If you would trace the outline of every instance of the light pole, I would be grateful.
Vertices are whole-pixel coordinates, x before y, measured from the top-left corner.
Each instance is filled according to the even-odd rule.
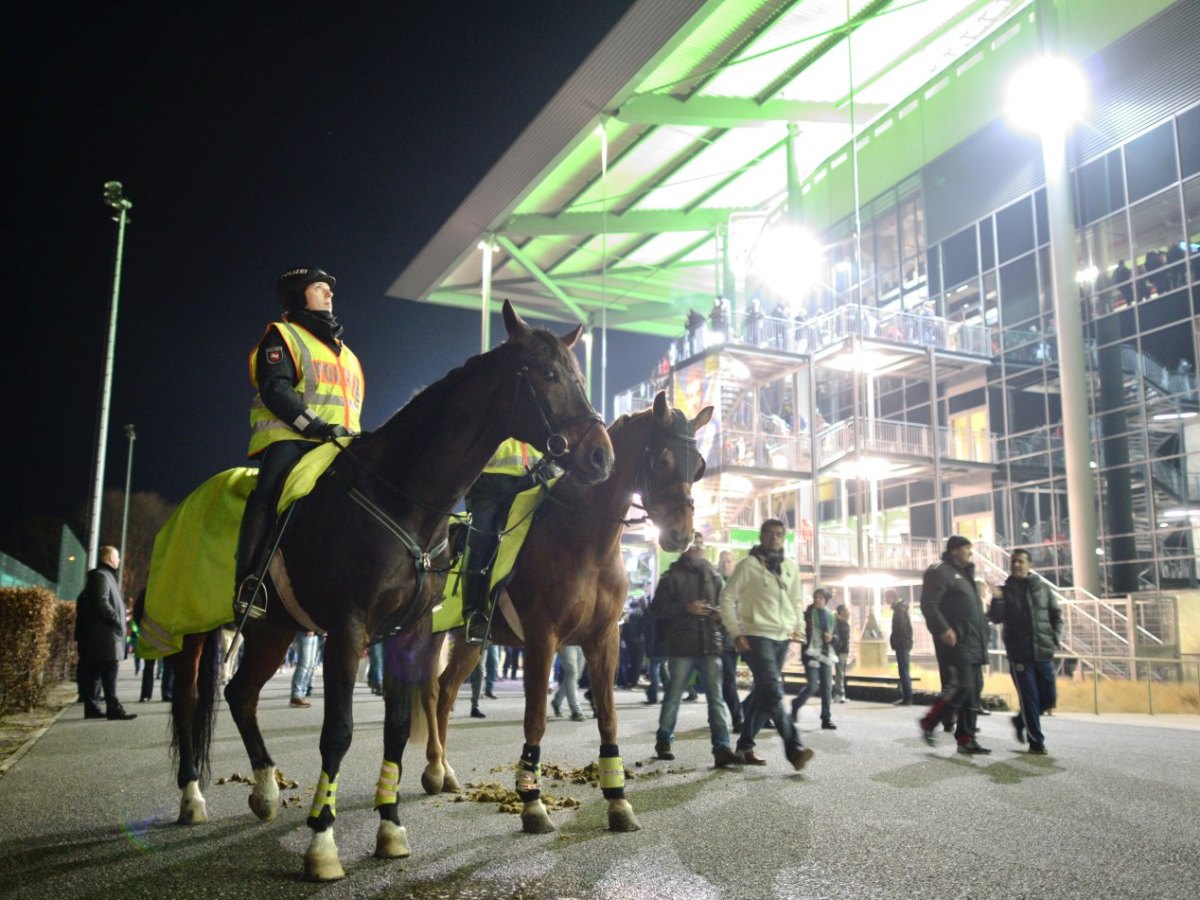
[[[124,196],[122,184],[116,181],[109,181],[104,184],[104,199],[107,205],[117,210],[118,229],[109,321],[98,415],[94,473],[88,534],[88,568],[95,568],[98,563],[99,532],[105,462],[111,387],[114,359],[120,281],[125,230],[132,203]]]
[[[126,545],[130,498],[133,453],[136,436],[133,424],[126,424],[123,429],[128,441],[127,464],[121,532],[118,582],[123,592],[125,588],[123,577],[126,559]]]

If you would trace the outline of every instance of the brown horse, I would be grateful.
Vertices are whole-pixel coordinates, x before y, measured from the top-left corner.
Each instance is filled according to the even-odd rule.
[[[331,880],[344,875],[333,838],[338,770],[351,742],[354,680],[361,653],[372,636],[397,632],[419,654],[429,649],[430,612],[445,578],[429,561],[445,552],[448,510],[464,495],[502,439],[511,436],[558,453],[572,478],[587,484],[604,480],[612,470],[613,448],[583,390],[578,364],[570,351],[582,327],[563,337],[529,328],[506,301],[503,310],[508,339],[501,346],[475,357],[414,397],[379,429],[356,440],[297,506],[282,539],[272,572],[276,587],[291,592],[312,629],[327,633],[324,659],[325,703],[320,745],[322,769],[308,824],[314,833],[304,861],[307,878]],[[224,692],[253,766],[255,782],[249,805],[260,819],[273,819],[279,808],[274,765],[259,728],[256,708],[262,687],[279,666],[299,626],[274,593],[266,618],[245,624],[245,657]],[[198,779],[207,769],[216,705],[215,633],[187,637],[183,651],[170,658],[176,675],[173,709],[174,748],[179,758],[178,784],[183,791],[180,822],[195,823],[208,818]],[[398,677],[385,679],[384,759],[375,797],[380,816],[376,856],[408,856],[407,835],[399,823],[396,795],[402,753],[410,730],[408,696]],[[414,669],[429,670],[424,657]]]
[[[564,481],[555,486],[543,514],[533,522],[493,619],[491,634],[496,645],[525,647],[525,743],[518,766],[516,786],[523,803],[522,830],[540,834],[555,830],[539,794],[540,744],[546,725],[547,687],[554,655],[563,644],[581,645],[585,655],[600,738],[600,783],[608,805],[609,829],[630,832],[640,827],[624,794],[624,770],[616,741],[617,725],[613,689],[619,646],[618,626],[629,586],[619,547],[624,518],[636,492],[649,518],[658,526],[660,546],[671,553],[684,550],[693,535],[692,483],[702,477],[705,463],[696,448],[695,431],[710,421],[714,409],[706,407],[692,420],[669,406],[661,391],[650,410],[619,418],[609,429],[616,459],[612,476],[605,483],[586,486]],[[457,640],[441,679],[428,678],[421,698],[428,718],[438,724],[429,734],[422,785],[428,794],[461,789],[445,755],[450,711],[461,684],[477,664],[482,647]]]

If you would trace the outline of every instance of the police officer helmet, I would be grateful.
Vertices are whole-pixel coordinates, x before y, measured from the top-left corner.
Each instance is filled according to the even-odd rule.
[[[319,282],[326,282],[332,290],[336,284],[336,279],[318,267],[297,267],[284,272],[277,280],[276,291],[278,299],[285,310],[301,309],[305,307],[304,291],[309,285]]]

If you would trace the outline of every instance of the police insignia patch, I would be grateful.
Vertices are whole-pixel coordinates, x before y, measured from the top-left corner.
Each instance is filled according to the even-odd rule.
[[[278,347],[275,347],[266,349],[266,359],[268,363],[273,365],[279,363],[282,358],[282,348]]]

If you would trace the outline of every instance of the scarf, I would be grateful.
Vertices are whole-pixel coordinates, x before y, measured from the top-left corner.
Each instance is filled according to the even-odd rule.
[[[756,545],[748,552],[753,556],[759,559],[772,574],[781,575],[782,569],[783,551],[773,552],[768,551],[760,545]]]

